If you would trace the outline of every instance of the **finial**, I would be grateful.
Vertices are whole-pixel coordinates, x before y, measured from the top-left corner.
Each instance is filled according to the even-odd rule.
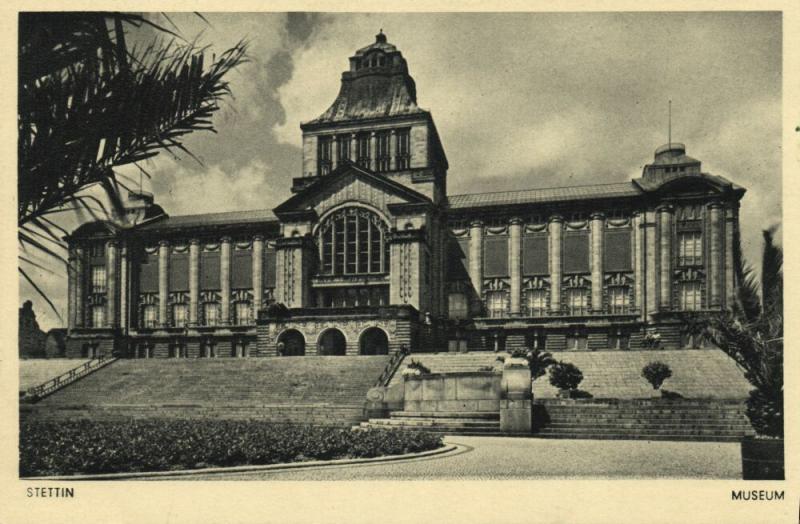
[[[376,35],[376,42],[379,43],[386,43],[387,39],[385,34],[383,32],[382,27],[379,32],[380,33]]]
[[[668,144],[671,149],[671,99],[669,99],[668,104]]]

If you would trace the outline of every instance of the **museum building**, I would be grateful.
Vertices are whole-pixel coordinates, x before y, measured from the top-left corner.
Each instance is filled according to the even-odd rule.
[[[552,351],[696,347],[699,343],[686,318],[696,312],[731,308],[737,285],[735,258],[739,256],[738,208],[745,190],[724,178],[702,172],[700,161],[688,156],[683,144],[671,143],[658,148],[640,177],[626,182],[502,192],[448,195],[448,161],[431,113],[418,107],[415,85],[401,52],[380,33],[373,43],[351,56],[336,100],[320,117],[301,125],[303,144],[302,176],[293,179],[292,196],[274,209],[170,217],[145,191],[128,195],[125,217],[82,225],[69,236],[68,357],[94,357],[113,354],[133,358],[189,358],[383,354],[404,349],[414,352],[500,350],[535,346]]]

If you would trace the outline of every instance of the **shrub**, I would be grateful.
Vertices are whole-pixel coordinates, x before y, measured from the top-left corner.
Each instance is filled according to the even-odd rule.
[[[550,374],[550,383],[554,386],[561,390],[575,390],[583,379],[582,373],[574,364],[558,361],[550,366],[549,372]]]
[[[532,381],[546,374],[548,368],[557,362],[555,360],[549,352],[536,348],[528,352],[528,359],[531,376]]]
[[[668,365],[659,361],[655,361],[649,363],[643,367],[641,375],[652,385],[654,390],[658,390],[666,379],[672,376],[672,371]]]
[[[260,465],[307,460],[372,457],[423,451],[442,446],[441,436],[428,433],[374,429],[354,431],[348,428],[272,424],[264,421],[204,420],[164,420],[150,419],[129,421],[94,421],[88,420],[23,422],[20,427],[20,477],[33,476],[146,471],[160,471],[215,466]]]

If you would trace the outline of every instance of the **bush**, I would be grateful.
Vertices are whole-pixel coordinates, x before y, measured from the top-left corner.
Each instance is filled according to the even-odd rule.
[[[655,361],[649,363],[643,367],[641,375],[652,385],[654,390],[658,390],[666,379],[672,376],[672,371],[668,365],[659,361]]]
[[[34,476],[192,469],[217,466],[260,465],[308,460],[347,458],[363,458],[423,451],[442,446],[441,437],[434,434],[403,430],[397,431],[378,429],[353,430],[345,428],[292,425],[278,425],[263,421],[203,420],[150,420],[104,421],[78,420],[61,422],[49,421],[23,422],[20,428],[20,477]]]
[[[574,364],[558,361],[550,366],[550,383],[554,386],[561,390],[575,390],[583,379],[582,372]]]
[[[531,379],[534,380],[546,374],[548,368],[556,362],[550,353],[537,348],[528,352],[528,360],[531,373]]]

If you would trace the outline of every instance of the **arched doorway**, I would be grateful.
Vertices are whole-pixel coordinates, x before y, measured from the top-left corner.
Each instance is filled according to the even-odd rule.
[[[278,356],[301,356],[305,354],[305,340],[302,334],[298,330],[292,329],[282,332],[278,339]]]
[[[321,355],[346,355],[346,339],[342,332],[337,329],[333,328],[327,330],[319,337],[318,354]]]
[[[388,354],[388,338],[386,334],[382,329],[375,327],[371,327],[363,332],[360,339],[360,351],[361,355],[384,355]]]

